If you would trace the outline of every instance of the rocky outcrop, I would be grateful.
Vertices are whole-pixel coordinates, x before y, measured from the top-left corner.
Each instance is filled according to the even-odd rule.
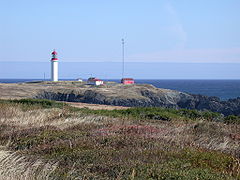
[[[208,110],[221,113],[225,115],[240,115],[240,98],[235,99],[231,99],[227,101],[222,101],[216,97],[211,97],[200,95],[196,95],[170,90],[156,88],[150,85],[143,85],[125,86],[117,86],[105,88],[91,88],[81,89],[81,91],[73,90],[54,90],[42,91],[35,96],[35,98],[56,100],[58,101],[81,102],[85,103],[100,104],[113,105],[117,106],[140,107],[155,107],[178,108],[182,108],[202,110]]]
[[[178,108],[182,108],[202,110],[208,110],[221,113],[225,115],[240,115],[240,98],[232,99],[226,101],[222,101],[216,97],[211,97],[200,95],[195,95],[167,89],[163,89],[157,88],[151,85],[143,84],[128,85],[116,84],[111,83],[98,87],[76,82],[61,81],[59,82],[48,82],[13,84],[0,84],[0,99],[12,99],[31,98],[48,99],[61,101],[78,102],[97,104],[102,104],[119,106],[138,107],[157,107]]]
[[[217,97],[211,97],[200,95],[191,95],[191,98],[185,101],[182,99],[177,103],[180,108],[194,109],[201,110],[208,110],[221,113],[225,115],[240,115],[240,98],[232,99],[226,101],[222,101]]]

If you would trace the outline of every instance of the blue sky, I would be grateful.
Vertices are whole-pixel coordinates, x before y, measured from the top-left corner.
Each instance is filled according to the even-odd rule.
[[[127,62],[125,68],[125,77],[133,77],[136,79],[240,79],[240,75],[239,71],[240,67],[240,63],[196,63],[161,63]],[[121,63],[113,62],[104,63],[104,62],[95,63],[91,62],[60,62],[59,65],[59,79],[73,79],[82,78],[86,79],[91,76],[98,77],[102,79],[121,79]],[[12,63],[6,62],[0,62],[0,79],[19,79],[23,78],[26,79],[43,79],[45,73],[45,77],[49,79],[50,77],[50,62],[16,62]]]
[[[126,42],[126,62],[162,63],[232,63],[236,64],[240,63],[240,0],[234,0],[143,0],[120,0],[116,1],[110,0],[45,0],[38,1],[28,0],[0,0],[0,62],[8,62],[10,68],[11,63],[16,62],[49,62],[51,50],[55,48],[59,53],[60,62],[117,62],[121,61],[121,38],[124,38]],[[240,72],[237,72],[233,78],[240,78]],[[232,74],[232,69],[225,70]],[[152,70],[146,70],[146,74]]]

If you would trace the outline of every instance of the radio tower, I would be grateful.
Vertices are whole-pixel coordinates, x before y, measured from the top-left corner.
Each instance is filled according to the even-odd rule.
[[[122,78],[124,78],[124,62],[125,58],[124,60],[125,56],[124,58],[125,53],[124,55],[125,51],[124,53],[125,48],[124,50],[125,46],[125,42],[123,38],[122,41]]]

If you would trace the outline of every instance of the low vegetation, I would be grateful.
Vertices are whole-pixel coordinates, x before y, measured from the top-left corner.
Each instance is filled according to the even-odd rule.
[[[76,111],[79,111],[90,114],[94,113],[95,114],[103,115],[107,116],[124,118],[139,119],[144,120],[142,119],[155,120],[170,121],[174,120],[181,121],[179,120],[188,121],[202,120],[215,121],[219,121],[223,120],[223,116],[217,113],[206,111],[189,110],[185,109],[175,110],[177,109],[166,109],[154,107],[135,107],[133,108],[121,110],[114,110],[110,111],[106,110],[95,110],[95,111],[87,109],[76,109]]]
[[[86,108],[81,109],[72,107],[62,102],[58,102],[49,100],[35,99],[23,99],[19,100],[0,100],[0,103],[21,105],[23,107],[27,107],[27,109],[38,108],[64,108],[72,112],[80,112],[86,114],[91,114],[102,115],[112,117],[138,119],[144,120],[143,119],[157,120],[170,121],[174,120],[181,121],[179,120],[190,121],[196,121],[203,120],[208,121],[223,122],[229,124],[240,124],[240,117],[234,115],[224,116],[218,113],[209,111],[203,111],[183,109],[175,110],[177,109],[169,109],[154,107],[134,107],[129,109],[117,110],[93,110]]]
[[[42,162],[51,163],[57,166],[47,173],[49,179],[180,179],[187,180],[192,179],[211,180],[240,179],[240,133],[239,117],[235,116],[231,116],[225,117],[219,114],[206,111],[164,109],[158,108],[133,108],[122,110],[95,110],[74,108],[66,104],[47,100],[41,100],[26,99],[22,100],[0,100],[0,145],[8,151],[16,153],[20,157],[26,157],[34,161],[38,160]],[[35,173],[31,174],[31,179],[38,179],[39,169]],[[42,119],[36,120],[36,113]],[[0,161],[0,175],[3,167]]]

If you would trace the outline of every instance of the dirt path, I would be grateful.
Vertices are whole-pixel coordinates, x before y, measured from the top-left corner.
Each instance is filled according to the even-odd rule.
[[[65,102],[71,106],[79,108],[87,108],[95,110],[119,110],[124,109],[128,109],[131,107],[115,106],[107,105],[93,104],[83,103],[69,102]]]

